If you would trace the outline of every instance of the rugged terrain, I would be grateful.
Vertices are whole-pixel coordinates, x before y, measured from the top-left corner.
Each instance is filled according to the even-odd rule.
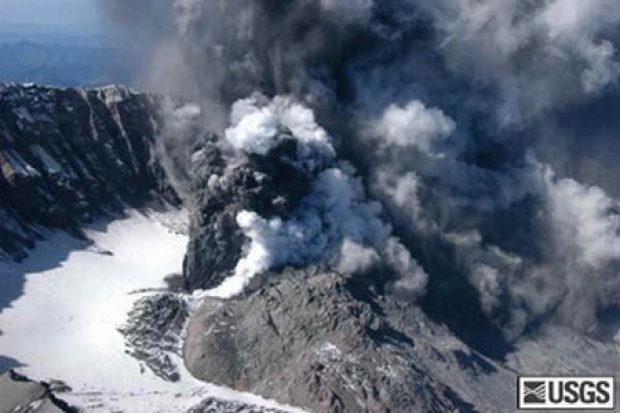
[[[286,271],[252,292],[245,298],[225,302],[208,300],[194,316],[190,324],[185,349],[187,364],[197,377],[239,389],[244,389],[291,404],[299,404],[317,412],[342,412],[346,411],[395,412],[495,411],[503,404],[513,401],[514,393],[511,383],[515,380],[515,372],[480,355],[455,338],[449,330],[432,322],[415,306],[369,293],[354,281],[334,272],[312,269],[304,271]]]
[[[157,111],[161,103],[157,98],[121,87],[110,87],[94,90],[46,88],[3,84],[0,90],[0,256],[23,260],[35,240],[41,237],[44,228],[61,228],[79,235],[80,226],[105,213],[119,213],[127,206],[140,206],[156,197],[177,205],[180,201],[167,181],[156,156],[155,137],[162,123]]]
[[[5,412],[55,413],[75,413],[78,411],[55,396],[53,392],[61,392],[65,389],[62,383],[55,383],[51,384],[38,382],[33,381],[11,370],[0,376],[0,411]]]

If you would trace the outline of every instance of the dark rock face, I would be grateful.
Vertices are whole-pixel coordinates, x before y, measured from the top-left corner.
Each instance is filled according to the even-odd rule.
[[[246,404],[238,402],[218,399],[214,398],[208,398],[196,406],[190,409],[187,413],[287,413],[281,410]]]
[[[162,102],[156,97],[113,86],[89,91],[78,89],[56,89],[31,86],[0,85],[0,254],[16,259],[23,258],[37,236],[39,227],[58,228],[78,232],[80,225],[101,213],[120,211],[127,205],[138,206],[156,192],[169,202],[176,204],[180,201],[168,183],[155,151],[155,138],[163,124],[157,110]]]
[[[172,360],[171,355],[181,356],[181,338],[183,329],[189,313],[187,302],[182,297],[172,293],[163,293],[144,297],[137,301],[129,313],[127,323],[118,330],[125,336],[127,353],[141,361],[159,377],[168,381],[178,381],[180,377],[177,364]]]
[[[366,289],[337,273],[311,270],[299,271],[286,270],[243,298],[227,301],[207,300],[190,321],[184,350],[187,366],[196,377],[320,412],[402,412],[493,411],[499,406],[506,406],[513,397],[514,373],[474,352],[456,338],[445,328],[432,323],[417,307],[368,293]]]
[[[76,413],[78,410],[72,407],[65,402],[61,400],[53,394],[53,386],[46,383],[32,381],[25,377],[13,371],[9,371],[0,377],[0,411],[5,412],[53,413]]]
[[[278,215],[286,217],[309,190],[310,180],[299,168],[294,167],[290,161],[294,156],[297,144],[291,139],[284,139],[280,145],[265,156],[251,155],[235,164],[227,164],[223,153],[219,150],[218,137],[210,136],[194,154],[194,162],[192,166],[194,179],[192,192],[197,204],[190,226],[190,240],[184,268],[186,287],[190,290],[211,288],[217,286],[229,275],[242,255],[242,250],[245,240],[236,222],[237,213],[245,209],[253,211],[262,216]]]

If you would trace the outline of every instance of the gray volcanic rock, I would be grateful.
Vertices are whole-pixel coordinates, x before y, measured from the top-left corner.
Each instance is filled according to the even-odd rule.
[[[281,276],[271,275],[271,280],[244,297],[227,301],[207,300],[190,320],[184,351],[187,366],[196,377],[320,412],[403,412],[496,411],[514,398],[514,373],[468,348],[447,329],[432,322],[415,306],[372,294],[354,280],[336,273],[316,270],[298,271],[286,270]]]
[[[27,413],[74,413],[78,410],[73,408],[63,401],[57,398],[52,392],[49,384],[32,381],[25,377],[13,371],[10,371],[0,376],[0,412]]]
[[[231,273],[242,254],[242,249],[245,239],[236,222],[238,212],[245,209],[253,211],[262,216],[278,215],[286,217],[309,190],[310,181],[303,171],[291,164],[296,148],[297,142],[284,136],[280,145],[265,156],[253,155],[229,165],[219,147],[219,138],[213,134],[195,151],[193,158],[193,185],[192,190],[196,205],[190,224],[190,239],[184,267],[184,273],[187,290],[212,288],[216,286]]]
[[[189,314],[188,305],[184,298],[174,293],[163,293],[141,298],[134,305],[129,314],[127,323],[118,330],[124,335],[127,348],[126,352],[137,359],[143,361],[146,366],[162,379],[170,381],[178,381],[180,377],[177,364],[172,360],[171,355],[181,355],[181,335],[187,318]]]
[[[214,398],[209,398],[190,409],[187,413],[287,413],[281,410],[246,404],[239,402],[227,400],[223,400]]]
[[[159,112],[161,101],[155,96],[137,93],[127,88],[112,86],[94,90],[50,88],[0,84],[0,256],[20,259],[25,257],[27,249],[39,235],[41,227],[65,229],[77,234],[81,225],[101,213],[120,212],[126,205],[139,206],[155,194],[173,204],[179,204],[179,199],[167,180],[156,154],[155,139],[163,124]]]

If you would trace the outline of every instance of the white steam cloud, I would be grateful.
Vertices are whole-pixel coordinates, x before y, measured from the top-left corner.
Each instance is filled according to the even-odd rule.
[[[453,120],[444,115],[442,111],[435,108],[427,108],[421,101],[412,101],[402,108],[392,104],[387,108],[382,117],[374,126],[373,131],[375,135],[380,137],[384,144],[402,147],[415,147],[428,154],[433,154],[437,152],[438,148],[445,139],[455,131],[456,126]]]
[[[619,205],[600,188],[585,186],[571,179],[555,179],[549,175],[549,199],[551,215],[557,238],[557,242],[563,245],[566,255],[577,261],[582,265],[587,266],[594,270],[601,269],[620,258],[620,216]]]
[[[269,103],[264,97],[256,96],[238,101],[233,105],[231,115],[231,127],[225,131],[225,137],[227,141],[234,149],[248,153],[264,155],[279,144],[282,138],[288,136],[293,137],[298,142],[296,162],[300,162],[311,171],[321,160],[330,161],[336,156],[335,151],[325,130],[318,125],[312,111],[287,97],[276,97]]]

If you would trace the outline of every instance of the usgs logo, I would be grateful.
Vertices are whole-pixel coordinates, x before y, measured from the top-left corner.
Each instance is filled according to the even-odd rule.
[[[518,377],[518,410],[539,409],[615,409],[614,377]]]

